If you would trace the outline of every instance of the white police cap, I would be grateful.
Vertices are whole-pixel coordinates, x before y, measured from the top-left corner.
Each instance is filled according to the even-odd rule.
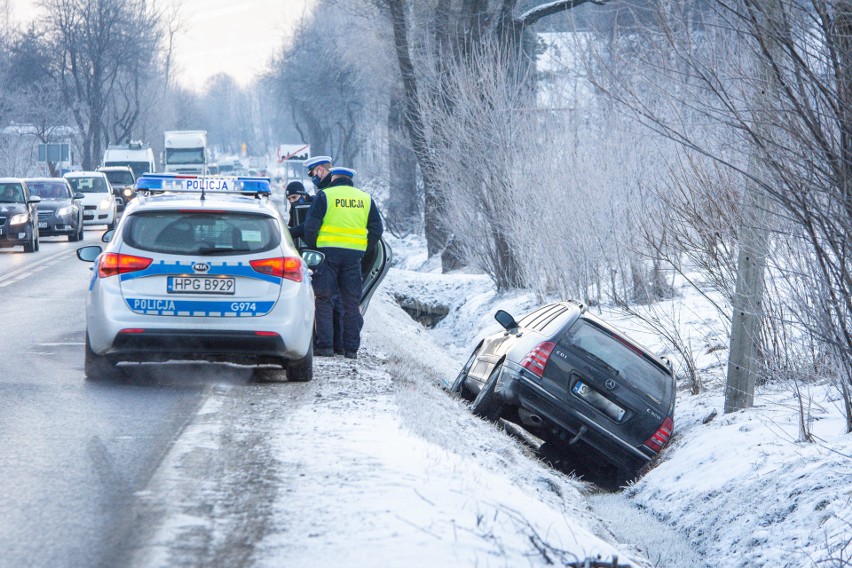
[[[307,159],[303,163],[304,167],[309,171],[315,167],[319,165],[325,164],[329,164],[332,162],[332,158],[329,156],[315,156]]]
[[[346,176],[350,178],[354,177],[356,175],[356,171],[354,169],[343,167],[334,167],[330,169],[330,173],[332,176],[337,175]]]

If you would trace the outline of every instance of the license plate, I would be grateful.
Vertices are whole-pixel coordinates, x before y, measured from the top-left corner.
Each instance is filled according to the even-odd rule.
[[[41,229],[47,229],[48,225],[48,223],[46,222],[39,222],[38,224],[38,228]]]
[[[193,277],[168,277],[167,282],[167,292],[171,294],[218,294],[231,295],[235,293],[235,278]]]
[[[572,392],[614,420],[620,422],[625,415],[626,411],[617,405],[583,382],[578,380],[572,388]]]

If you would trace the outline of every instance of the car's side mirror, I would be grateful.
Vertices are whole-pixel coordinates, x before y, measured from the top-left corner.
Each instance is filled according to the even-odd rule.
[[[73,199],[76,200],[81,200],[85,199],[85,194],[81,192],[75,192],[73,195]]]
[[[301,256],[304,261],[309,268],[314,268],[323,262],[325,257],[324,253],[315,250],[307,249],[302,252]]]
[[[103,249],[97,245],[89,245],[91,246],[82,247],[77,249],[76,253],[79,259],[86,262],[94,262],[101,253]]]
[[[507,312],[503,310],[498,310],[494,316],[498,323],[508,331],[512,331],[517,329],[519,327],[517,322],[514,319],[512,315]]]
[[[28,202],[31,203],[37,203],[41,202],[41,197],[35,195],[31,195],[33,196],[30,196]]]
[[[106,243],[110,242],[113,236],[115,231],[112,229],[105,231],[101,238],[102,242]]]

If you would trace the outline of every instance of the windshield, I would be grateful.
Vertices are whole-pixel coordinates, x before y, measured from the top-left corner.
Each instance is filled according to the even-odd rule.
[[[104,166],[128,166],[132,169],[134,174],[136,178],[140,177],[144,173],[152,172],[152,164],[149,162],[128,162],[124,161],[122,162],[105,162]]]
[[[7,203],[25,203],[22,185],[18,183],[7,183],[5,184],[0,184],[0,202]]]
[[[166,164],[204,164],[204,148],[172,148],[166,150]]]
[[[43,199],[67,200],[72,198],[71,192],[66,184],[60,181],[49,181],[37,182],[29,181],[28,187],[32,195],[36,195]]]
[[[127,171],[108,171],[104,172],[111,184],[118,185],[132,185],[135,181],[131,172]]]
[[[610,371],[632,384],[658,402],[669,398],[672,381],[670,377],[654,363],[650,361],[636,348],[628,344],[625,340],[615,337],[606,330],[581,317],[571,327],[561,341],[591,356],[596,362],[601,363]]]
[[[245,254],[271,250],[280,244],[280,237],[275,219],[269,216],[252,214],[170,211],[151,213],[139,213],[128,218],[123,235],[126,242],[131,246],[144,250],[172,254],[193,254],[216,255]]]
[[[106,181],[101,177],[84,177],[69,177],[67,180],[75,191],[86,193],[107,193],[108,191]]]

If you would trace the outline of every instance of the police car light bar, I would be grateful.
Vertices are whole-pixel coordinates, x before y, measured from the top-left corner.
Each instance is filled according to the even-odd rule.
[[[238,193],[259,195],[263,194],[267,195],[271,194],[270,185],[270,179],[261,177],[214,177],[173,174],[143,174],[136,182],[136,189],[140,191],[152,191],[198,193]]]

